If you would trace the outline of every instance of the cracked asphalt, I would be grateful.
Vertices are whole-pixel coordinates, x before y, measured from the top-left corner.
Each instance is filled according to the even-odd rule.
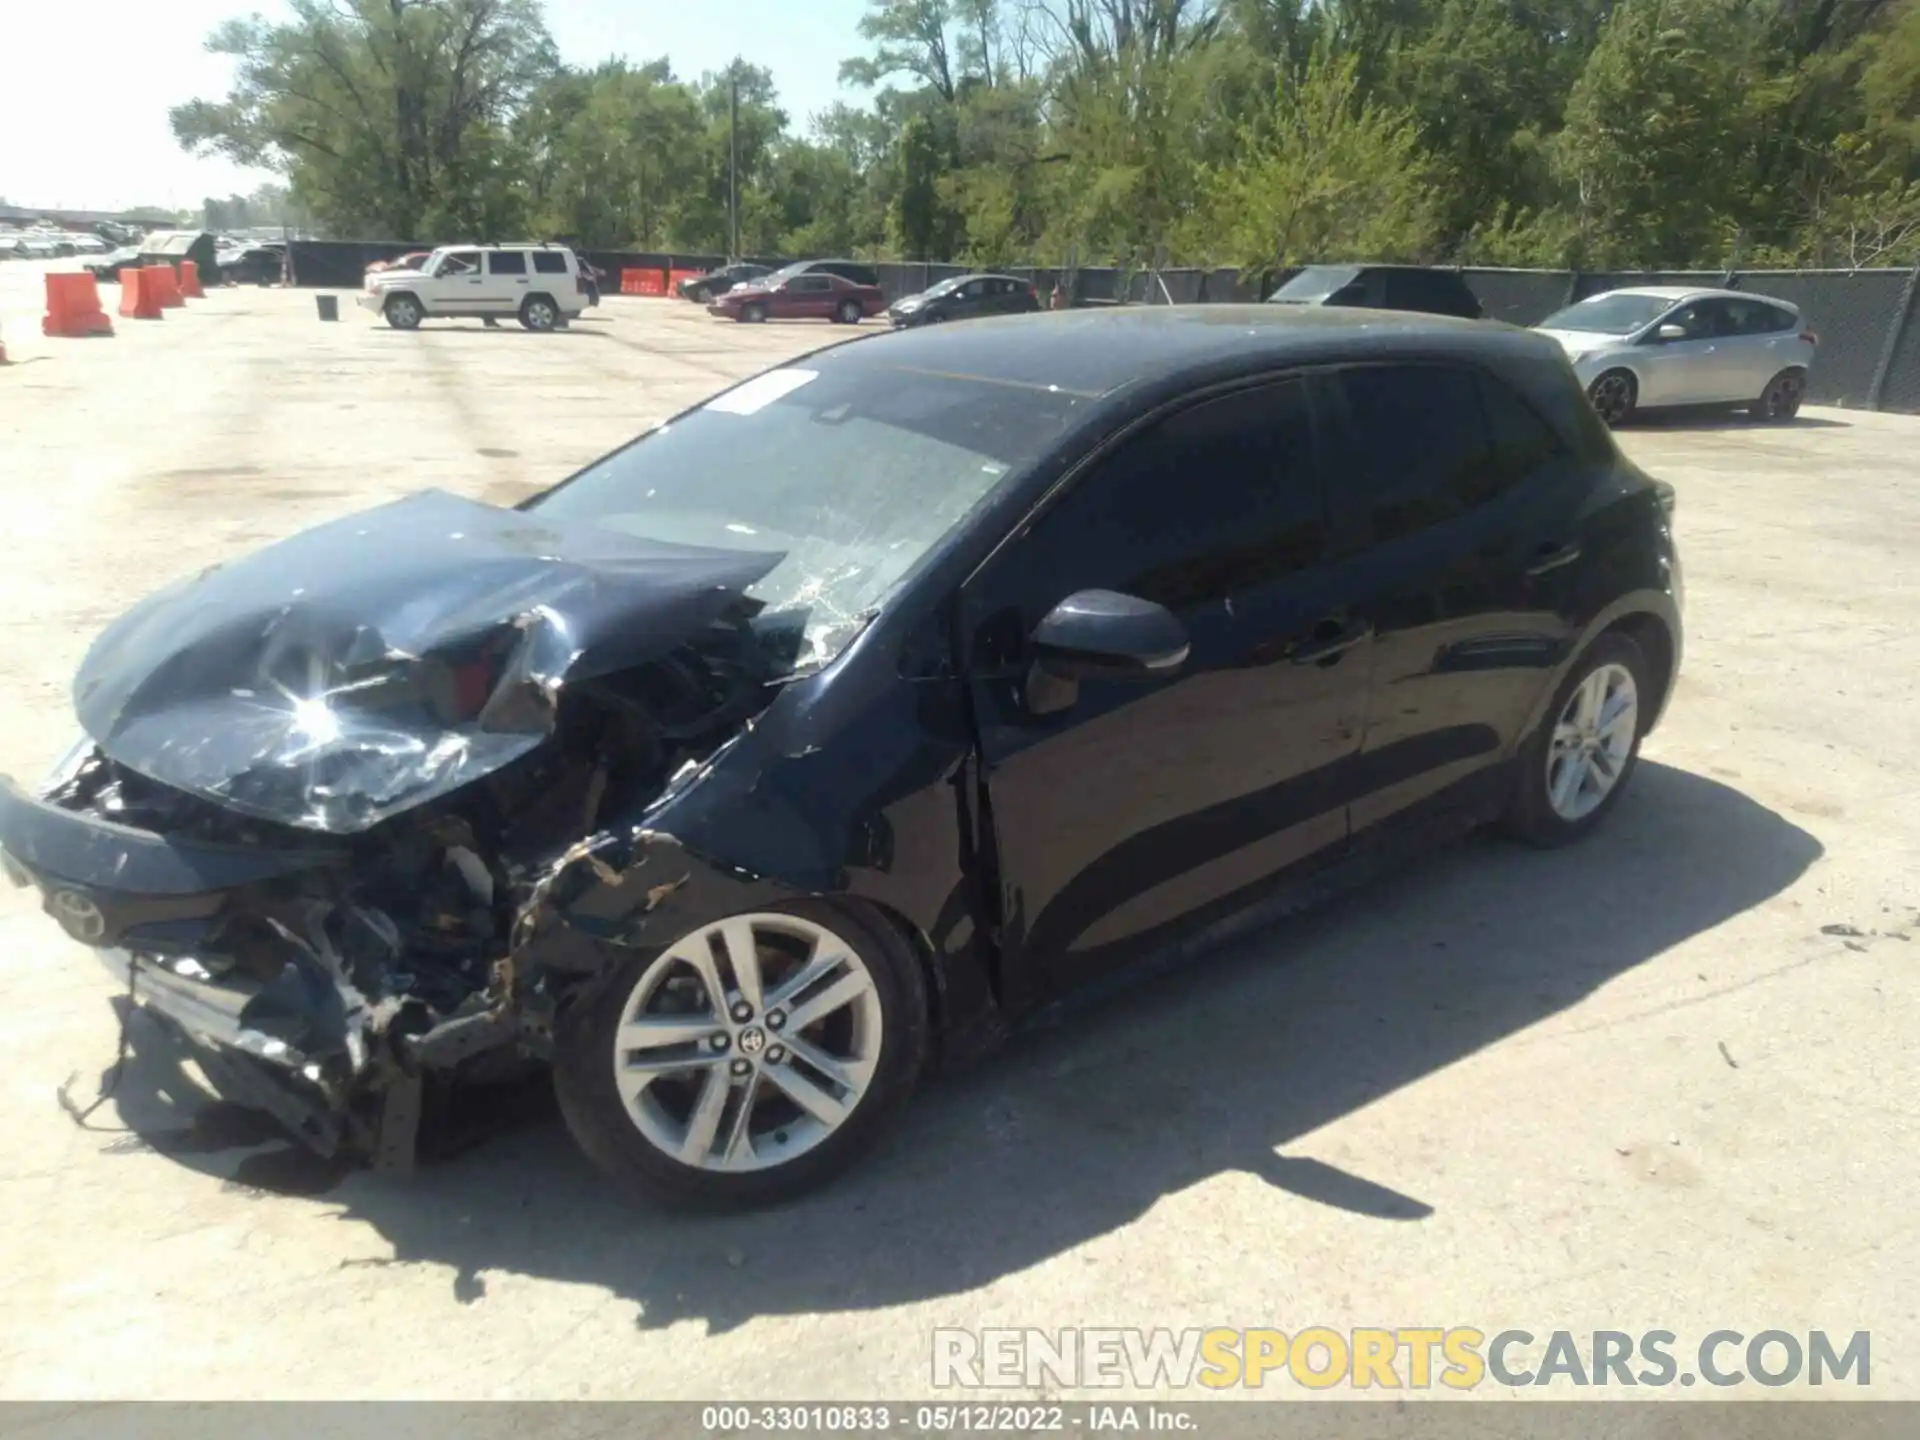
[[[250,1117],[209,1105],[157,1032],[136,1020],[118,1090],[81,1128],[55,1102],[62,1082],[89,1099],[116,1053],[116,990],[20,891],[0,894],[0,1275],[0,1395],[9,1398],[857,1398],[925,1395],[935,1326],[1452,1326],[1676,1331],[1683,1348],[1713,1329],[1872,1332],[1872,1398],[1920,1397],[1920,1123],[1920,786],[1913,763],[1920,660],[1920,419],[1813,409],[1784,429],[1733,421],[1646,423],[1622,433],[1628,453],[1675,487],[1688,590],[1686,669],[1630,795],[1594,842],[1550,855],[1476,839],[1319,913],[1273,927],[1126,995],[1089,1005],[919,1097],[894,1138],[843,1183],[772,1214],[672,1218],[624,1209],[573,1149],[537,1091],[491,1099],[471,1143],[404,1182],[310,1164]],[[0,770],[34,780],[73,734],[66,684],[94,632],[162,583],[321,520],[431,485],[497,502],[520,498],[727,382],[845,333],[817,323],[732,327],[676,302],[614,298],[569,332],[543,337],[466,322],[395,334],[352,308],[321,324],[309,293],[232,288],[99,341],[45,341],[37,333],[39,266],[0,266],[0,481],[7,554],[0,581]]]

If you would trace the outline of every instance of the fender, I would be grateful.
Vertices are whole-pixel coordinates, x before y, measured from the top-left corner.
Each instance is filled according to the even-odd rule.
[[[1661,689],[1659,702],[1641,731],[1649,734],[1663,716],[1681,667],[1683,636],[1679,607],[1674,595],[1670,591],[1648,588],[1627,592],[1591,617],[1575,639],[1569,640],[1558,662],[1550,667],[1514,743],[1522,746],[1544,721],[1546,711],[1579,658],[1602,632],[1647,620],[1663,627],[1671,648],[1671,659]]]

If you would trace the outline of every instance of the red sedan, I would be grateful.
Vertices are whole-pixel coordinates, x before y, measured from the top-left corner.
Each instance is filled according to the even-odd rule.
[[[735,288],[709,302],[708,313],[754,324],[772,318],[822,318],[845,324],[857,324],[864,318],[882,313],[887,305],[883,294],[877,286],[857,284],[835,274],[815,271],[783,277],[771,276]]]

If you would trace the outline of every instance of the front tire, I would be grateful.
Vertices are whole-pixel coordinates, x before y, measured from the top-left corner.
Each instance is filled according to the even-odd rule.
[[[1534,845],[1551,849],[1581,839],[1597,827],[1624,793],[1637,762],[1646,716],[1639,703],[1653,682],[1643,650],[1623,633],[1605,632],[1579,658],[1553,698],[1540,726],[1519,751],[1516,789],[1503,823],[1511,834]]]
[[[1773,377],[1760,397],[1748,409],[1752,418],[1763,423],[1786,423],[1796,416],[1802,402],[1805,386],[1805,372],[1797,369],[1788,369]]]
[[[413,330],[418,328],[423,317],[423,311],[416,297],[404,294],[391,297],[384,303],[383,312],[389,325],[396,330]]]
[[[768,317],[767,307],[763,304],[755,302],[744,305],[741,310],[740,317],[743,322],[754,324],[764,323]]]
[[[548,296],[529,296],[522,304],[519,314],[519,321],[525,329],[535,332],[548,332],[558,327],[561,317],[557,306]]]
[[[1588,388],[1589,399],[1600,418],[1611,428],[1624,424],[1634,413],[1637,403],[1637,382],[1630,372],[1623,370],[1610,370],[1597,377]]]
[[[837,902],[806,900],[710,922],[652,956],[635,956],[564,1009],[555,1032],[554,1086],[565,1121],[581,1149],[630,1197],[680,1207],[727,1208],[780,1203],[834,1177],[878,1138],[914,1088],[929,1045],[925,986],[918,959],[899,932],[874,913]]]

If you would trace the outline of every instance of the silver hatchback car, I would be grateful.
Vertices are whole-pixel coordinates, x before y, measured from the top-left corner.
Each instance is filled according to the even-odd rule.
[[[1817,336],[1803,324],[1798,308],[1783,300],[1737,291],[1680,287],[1635,287],[1609,291],[1560,310],[1535,326],[1561,343],[1600,416],[1611,426],[1625,421],[1638,410],[1686,406],[1744,406],[1758,419],[1783,422],[1797,413],[1817,346]]]

